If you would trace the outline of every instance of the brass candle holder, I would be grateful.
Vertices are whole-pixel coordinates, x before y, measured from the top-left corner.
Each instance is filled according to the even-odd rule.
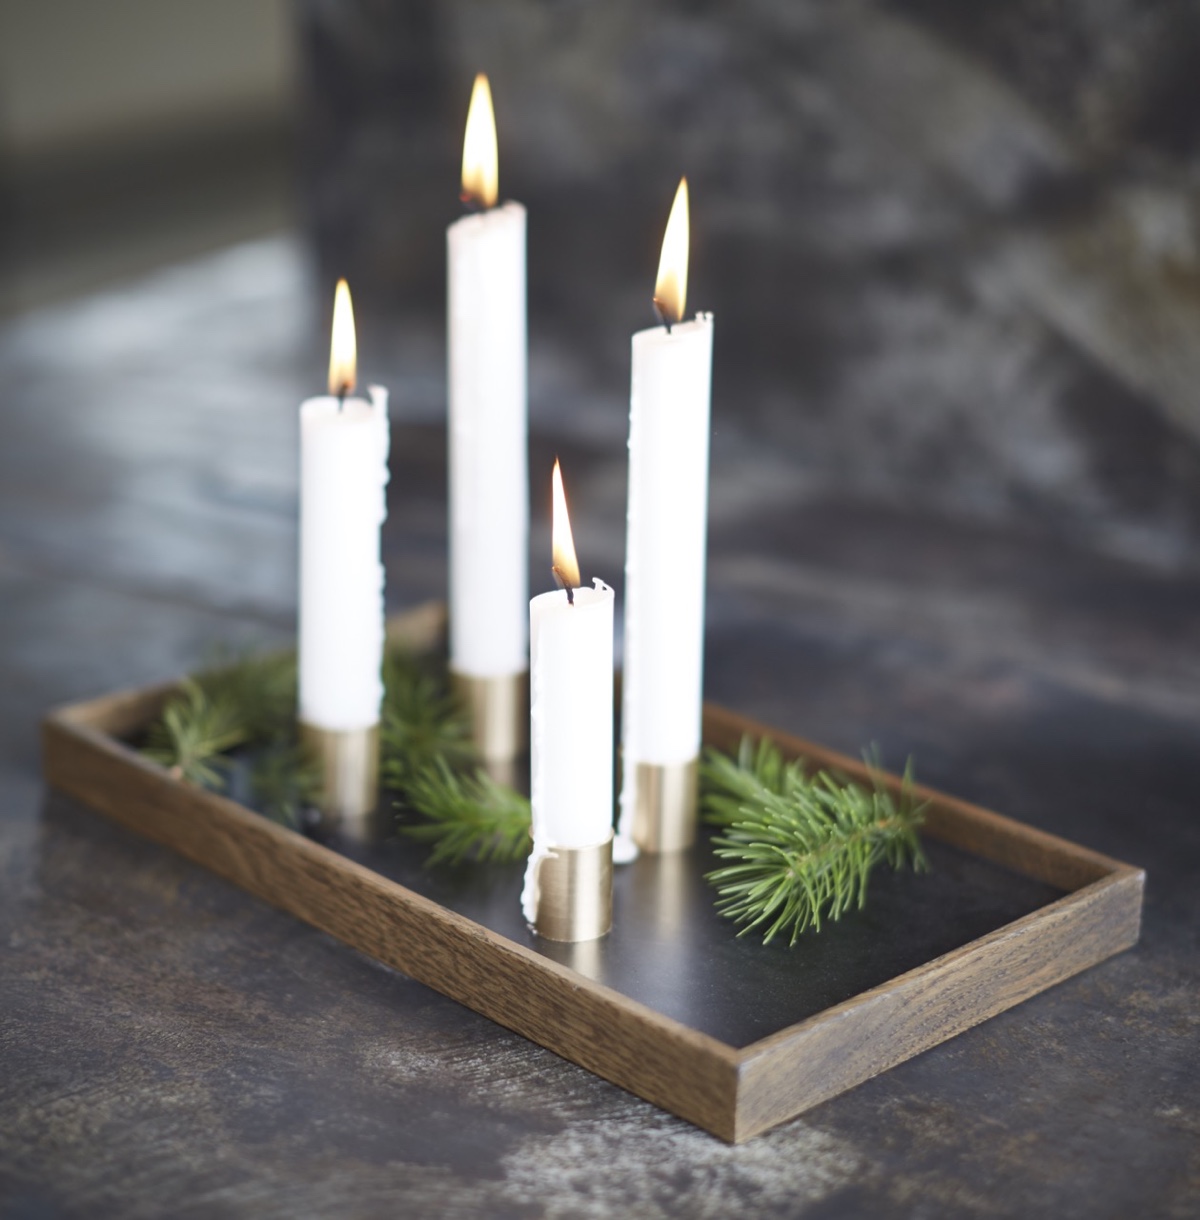
[[[454,691],[467,712],[471,726],[473,743],[483,761],[488,764],[505,763],[520,756],[528,746],[529,718],[529,673],[525,672],[515,674],[483,677],[463,674],[451,671],[451,679]]]
[[[339,829],[357,837],[368,837],[372,816],[378,804],[379,780],[379,726],[375,725],[363,729],[333,730],[301,722],[299,726],[302,745],[320,764],[322,779],[317,805],[321,812],[321,829],[327,831]]]
[[[608,933],[612,925],[612,834],[602,843],[580,848],[551,847],[536,863],[533,927],[537,934],[546,939],[562,942],[580,942],[596,940]]]
[[[637,762],[633,764],[632,780],[634,803],[630,833],[638,848],[650,854],[667,853],[686,850],[696,841],[698,820],[699,758],[684,763],[663,765]]]

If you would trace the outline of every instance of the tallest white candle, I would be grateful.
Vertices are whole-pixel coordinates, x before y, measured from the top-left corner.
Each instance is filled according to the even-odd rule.
[[[665,232],[654,302],[665,324],[633,335],[627,521],[622,726],[621,854],[627,856],[636,837],[639,766],[666,770],[686,767],[697,759],[701,741],[703,656],[713,318],[706,313],[684,323],[688,256],[688,197],[685,179],[680,184]]]
[[[463,160],[463,198],[479,209],[448,228],[450,595],[450,664],[455,673],[470,677],[493,678],[524,673],[528,666],[528,556],[529,510],[527,453],[526,318],[526,213],[520,203],[497,205],[497,156],[494,118],[486,76],[476,78],[468,117]]]

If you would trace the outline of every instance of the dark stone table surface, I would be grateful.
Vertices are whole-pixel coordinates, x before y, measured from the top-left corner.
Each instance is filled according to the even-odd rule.
[[[737,1149],[725,1145],[46,790],[38,776],[37,717],[49,705],[177,674],[200,663],[214,645],[286,642],[295,624],[295,403],[319,383],[323,343],[303,302],[313,299],[300,247],[283,237],[237,248],[128,286],[10,321],[0,332],[0,1208],[2,1217],[425,1216],[1187,1217],[1200,1213],[1200,811],[1200,575],[1081,548],[1017,525],[885,505],[793,479],[788,453],[723,417],[714,439],[707,685],[711,698],[852,754],[874,741],[893,765],[912,752],[923,780],[1149,869],[1144,934],[1140,946]],[[392,608],[440,595],[445,577],[441,347],[430,321],[364,340],[365,371],[386,366],[394,394],[394,456],[386,548]],[[560,451],[571,484],[583,567],[620,584],[624,492],[622,386],[580,412],[553,389],[581,375],[534,345],[534,474]],[[546,550],[547,522],[538,514],[532,551]]]

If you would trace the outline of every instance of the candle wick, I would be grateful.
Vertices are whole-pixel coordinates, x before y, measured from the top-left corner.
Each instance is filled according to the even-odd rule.
[[[567,583],[558,565],[552,565],[552,574],[558,587],[566,592],[569,606],[574,606],[574,591],[570,584]]]
[[[672,326],[672,322],[669,317],[660,304],[658,298],[652,298],[653,307],[659,321],[665,328],[668,335],[671,333]]]

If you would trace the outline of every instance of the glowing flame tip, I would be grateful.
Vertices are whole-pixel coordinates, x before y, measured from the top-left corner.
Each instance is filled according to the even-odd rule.
[[[654,297],[654,303],[668,327],[683,320],[686,304],[689,245],[689,201],[687,178],[682,177],[678,186],[664,235]]]
[[[328,384],[330,394],[341,397],[353,391],[356,385],[356,336],[352,305],[348,284],[345,279],[340,279],[337,284],[334,302]]]
[[[552,475],[552,570],[557,581],[569,591],[579,587],[581,579],[567,507],[560,465],[556,458]]]
[[[465,130],[462,167],[462,197],[464,201],[488,208],[494,206],[498,198],[498,158],[495,122],[490,87],[487,76],[481,72],[475,78]]]

